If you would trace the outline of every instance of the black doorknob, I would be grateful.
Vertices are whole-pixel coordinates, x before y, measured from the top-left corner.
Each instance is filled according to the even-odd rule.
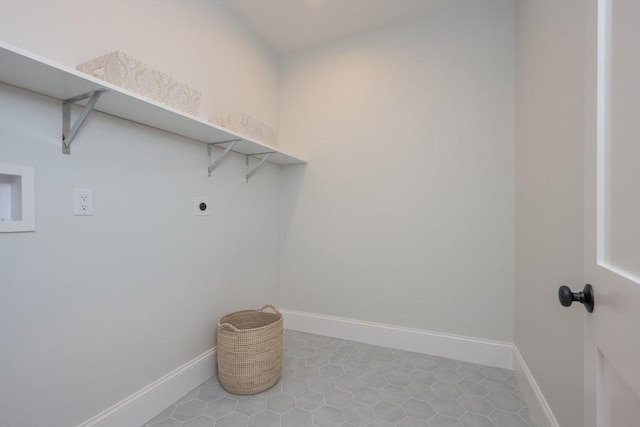
[[[561,305],[568,307],[572,305],[572,302],[577,301],[583,304],[585,308],[589,313],[593,312],[594,306],[594,295],[592,286],[590,284],[586,284],[583,290],[584,291],[573,293],[569,287],[563,285],[559,288],[558,295]]]

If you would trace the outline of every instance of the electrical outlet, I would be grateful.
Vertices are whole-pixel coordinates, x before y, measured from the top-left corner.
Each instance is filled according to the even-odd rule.
[[[74,215],[79,216],[89,216],[93,215],[93,204],[92,189],[74,189]]]
[[[194,215],[199,216],[208,216],[210,211],[209,206],[209,199],[210,198],[201,196],[199,197],[194,197]]]

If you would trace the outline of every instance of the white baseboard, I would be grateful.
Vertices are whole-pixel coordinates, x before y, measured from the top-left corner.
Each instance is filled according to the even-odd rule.
[[[511,369],[513,360],[511,343],[441,333],[336,317],[295,311],[286,309],[281,311],[284,317],[284,327],[288,329],[338,338],[375,345],[454,359],[474,363],[502,368]]]
[[[536,427],[560,427],[555,417],[543,394],[530,371],[517,347],[513,345],[513,369],[521,390],[526,400]]]
[[[81,424],[77,427],[139,427],[151,419],[192,390],[204,382],[216,373],[216,349],[212,348],[149,385]]]

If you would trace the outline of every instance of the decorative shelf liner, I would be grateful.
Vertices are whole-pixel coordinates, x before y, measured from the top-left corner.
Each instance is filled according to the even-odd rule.
[[[199,111],[201,92],[145,64],[139,60],[121,51],[115,51],[76,66],[78,70],[85,73],[141,95],[192,115],[197,115]]]
[[[277,147],[278,130],[271,127],[244,113],[229,113],[210,119],[209,121],[232,131],[250,138],[257,141],[273,147]]]

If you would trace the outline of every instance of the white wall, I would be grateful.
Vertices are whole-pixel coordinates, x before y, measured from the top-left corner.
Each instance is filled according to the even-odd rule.
[[[208,179],[205,145],[93,111],[74,142],[71,157],[60,154],[61,102],[2,84],[0,94],[0,161],[36,166],[36,232],[0,234],[0,425],[9,427],[76,426],[213,347],[216,319],[235,309],[280,303],[279,167],[267,166],[246,185],[244,181],[244,157],[232,155]],[[0,39],[69,65],[120,48],[203,90],[208,99],[202,110],[245,111],[266,121],[277,121],[277,59],[216,2],[7,2],[0,3]],[[93,188],[95,214],[91,217],[73,217],[73,188]],[[193,217],[193,196],[210,196],[213,213],[208,217]]]
[[[513,335],[514,159],[514,4],[510,2],[468,2],[447,8],[421,20],[366,33],[309,51],[284,57],[281,68],[281,147],[294,147],[309,158],[308,166],[283,170],[283,306],[295,310],[510,342]]]
[[[559,285],[566,284],[575,289],[583,287],[583,202],[584,70],[585,2],[567,1],[541,2],[520,0],[517,11],[516,196],[516,276],[515,299],[515,342],[527,365],[561,426],[583,426],[583,320],[585,312],[580,306],[567,309],[559,304],[557,294]]]

